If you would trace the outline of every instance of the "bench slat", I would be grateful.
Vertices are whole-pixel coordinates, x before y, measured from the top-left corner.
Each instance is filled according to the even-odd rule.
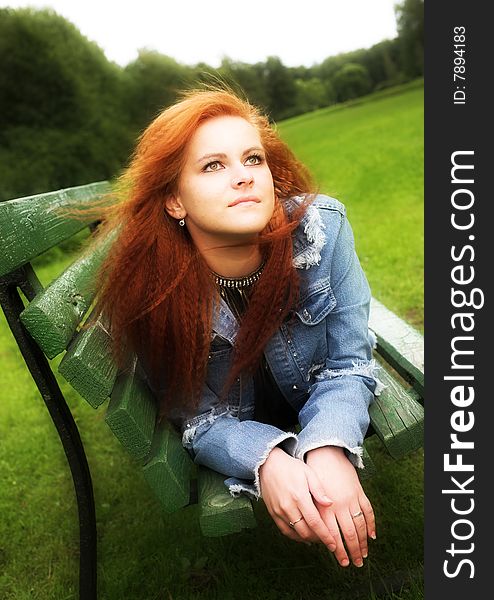
[[[120,374],[111,393],[110,401],[106,412],[105,421],[123,446],[135,460],[142,461],[148,456],[151,449],[156,418],[156,406],[151,393],[145,384],[138,377],[135,372],[135,361],[130,372]]]
[[[388,309],[376,299],[372,297],[370,309],[369,328],[376,334],[378,346],[377,350],[403,377],[413,385],[422,398],[424,397],[424,344],[423,337],[419,332]]]
[[[78,393],[95,409],[109,397],[114,385],[117,373],[117,367],[111,353],[111,340],[110,336],[99,319],[96,319],[94,323],[78,333],[70,345],[58,368],[59,372]]]
[[[226,476],[201,466],[198,479],[199,501],[200,509],[199,522],[203,535],[211,538],[238,532],[244,529],[251,528],[257,525],[249,498],[243,495],[234,498],[230,493],[224,482]]]
[[[386,371],[382,369],[379,374],[380,379],[386,387],[370,406],[369,413],[372,426],[391,456],[397,459],[423,446],[424,424],[423,426],[424,410],[418,400],[419,396],[414,389],[407,390]]]
[[[112,237],[108,237],[105,241],[97,246],[90,254],[84,255],[69,267],[41,293],[37,295],[21,314],[21,321],[48,358],[53,358],[66,349],[76,330],[81,320],[89,308],[95,294],[94,285],[95,276],[111,245]]]
[[[68,209],[81,208],[89,201],[99,198],[110,192],[111,188],[109,182],[103,181],[81,186],[64,189],[58,191],[11,200],[0,203],[0,246],[2,250],[0,257],[0,276],[4,275],[23,265],[53,246],[70,237],[88,225],[94,218],[70,218],[62,212]]]
[[[169,424],[159,425],[155,430],[149,459],[143,467],[143,472],[147,482],[159,500],[165,512],[171,513],[189,504],[191,475],[194,468],[192,461],[187,452],[183,447],[179,436]]]

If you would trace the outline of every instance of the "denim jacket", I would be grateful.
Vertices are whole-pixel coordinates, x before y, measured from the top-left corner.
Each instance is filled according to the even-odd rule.
[[[319,194],[308,208],[293,236],[293,265],[301,271],[300,301],[293,320],[282,324],[265,347],[264,354],[275,380],[283,395],[298,413],[300,432],[284,431],[272,425],[254,421],[254,386],[252,377],[239,377],[230,391],[226,402],[220,403],[219,393],[225,380],[238,327],[236,319],[223,299],[215,313],[206,382],[197,414],[182,423],[182,442],[197,464],[205,465],[227,476],[225,483],[233,496],[244,491],[260,498],[259,469],[275,446],[280,446],[292,456],[303,459],[308,451],[326,445],[342,446],[355,466],[362,468],[362,443],[369,423],[368,408],[376,392],[375,363],[372,357],[368,329],[370,290],[355,251],[352,231],[343,206],[338,200]],[[287,204],[299,201],[296,197],[289,200]]]

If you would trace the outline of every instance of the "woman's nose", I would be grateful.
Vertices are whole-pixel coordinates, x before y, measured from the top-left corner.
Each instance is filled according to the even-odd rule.
[[[254,180],[253,175],[249,170],[244,169],[236,174],[232,181],[232,187],[237,189],[246,186],[251,185]]]

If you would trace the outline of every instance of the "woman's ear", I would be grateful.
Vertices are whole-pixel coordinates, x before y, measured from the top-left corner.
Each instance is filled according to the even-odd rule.
[[[179,220],[182,219],[186,216],[186,212],[180,200],[177,196],[173,195],[168,195],[165,201],[165,209],[168,214],[172,217]]]

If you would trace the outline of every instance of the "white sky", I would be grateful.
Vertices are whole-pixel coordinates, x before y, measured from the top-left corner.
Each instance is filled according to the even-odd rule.
[[[338,53],[369,47],[376,43],[396,36],[394,5],[402,0],[223,0],[172,0],[109,1],[105,0],[70,0],[20,1],[0,2],[0,7],[50,7],[76,25],[83,35],[95,42],[103,49],[108,59],[124,66],[136,58],[138,49],[143,48],[153,49],[189,66],[203,61],[213,67],[218,67],[222,57],[227,56],[234,60],[249,63],[264,61],[268,56],[278,56],[286,66],[310,66]]]

